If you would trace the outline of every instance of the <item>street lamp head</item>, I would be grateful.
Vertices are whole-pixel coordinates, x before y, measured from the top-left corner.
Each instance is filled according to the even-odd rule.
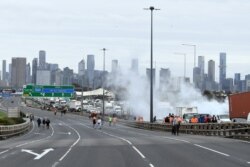
[[[155,8],[152,6],[149,7],[150,10],[154,10]]]

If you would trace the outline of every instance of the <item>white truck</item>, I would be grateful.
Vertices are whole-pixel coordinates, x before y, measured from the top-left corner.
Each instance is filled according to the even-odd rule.
[[[196,107],[176,107],[176,115],[182,117],[184,122],[188,123],[189,121],[193,116],[193,115],[198,114],[198,108]]]
[[[69,110],[72,111],[76,111],[80,112],[81,110],[81,101],[71,100],[69,103]]]

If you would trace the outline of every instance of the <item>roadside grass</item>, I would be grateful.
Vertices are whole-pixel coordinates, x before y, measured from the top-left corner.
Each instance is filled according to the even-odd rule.
[[[11,125],[23,123],[24,121],[21,117],[19,118],[8,118],[7,114],[4,112],[0,111],[0,125]]]

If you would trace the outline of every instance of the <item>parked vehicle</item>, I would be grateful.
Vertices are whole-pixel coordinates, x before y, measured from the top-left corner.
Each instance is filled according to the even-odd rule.
[[[250,123],[250,114],[249,112],[247,119],[247,123]]]
[[[217,117],[217,122],[220,123],[230,123],[231,121],[228,114],[223,114],[215,116]]]
[[[182,117],[184,122],[188,123],[193,116],[194,114],[198,114],[198,110],[197,107],[176,107],[176,115]]]
[[[81,110],[81,102],[80,101],[72,100],[69,102],[69,110],[73,112],[78,111],[80,112]]]

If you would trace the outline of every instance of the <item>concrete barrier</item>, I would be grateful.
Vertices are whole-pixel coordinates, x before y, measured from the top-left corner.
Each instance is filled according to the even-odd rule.
[[[195,135],[216,136],[218,136],[230,138],[234,138],[246,140],[250,141],[250,124],[246,123],[199,123],[195,124],[181,124],[180,126],[179,133],[183,133]],[[125,121],[119,120],[119,122],[131,127],[143,129],[155,130],[171,132],[172,130],[172,125],[170,124],[161,124],[155,123],[143,122]]]
[[[31,125],[29,119],[26,119],[26,122],[22,123],[23,124],[9,125],[0,125],[0,140],[3,139],[4,139],[8,138],[12,136],[16,136],[22,134],[26,132],[30,129]]]

